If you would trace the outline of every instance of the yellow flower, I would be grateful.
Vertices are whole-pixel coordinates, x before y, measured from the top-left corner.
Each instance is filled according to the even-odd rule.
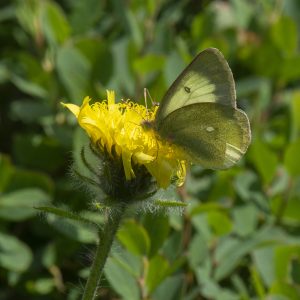
[[[107,91],[107,100],[100,102],[96,102],[90,105],[90,97],[85,97],[81,107],[73,104],[62,104],[66,107],[76,116],[79,124],[88,134],[94,146],[100,151],[105,150],[113,159],[115,155],[122,159],[125,176],[128,181],[135,178],[134,166],[144,165],[148,171],[156,180],[159,187],[166,188],[175,179],[175,183],[179,186],[184,182],[186,171],[186,163],[183,153],[175,146],[158,138],[157,134],[153,130],[143,126],[143,122],[148,121],[153,121],[157,110],[157,106],[147,109],[143,106],[127,100],[119,103],[115,103],[115,95],[114,91]]]

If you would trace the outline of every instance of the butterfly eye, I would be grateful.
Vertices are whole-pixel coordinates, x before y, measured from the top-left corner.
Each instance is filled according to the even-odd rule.
[[[188,94],[189,92],[190,94],[191,90],[189,87],[185,86],[184,89]]]

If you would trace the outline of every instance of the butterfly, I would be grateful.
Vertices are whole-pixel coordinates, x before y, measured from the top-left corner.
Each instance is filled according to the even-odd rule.
[[[178,146],[185,152],[193,163],[200,164],[202,167],[212,169],[223,169],[228,168],[237,163],[245,153],[251,141],[251,133],[249,121],[245,112],[237,108],[236,103],[236,95],[234,79],[230,68],[222,53],[217,48],[208,48],[197,55],[172,84],[163,98],[157,111],[155,118],[150,125],[160,138]]]

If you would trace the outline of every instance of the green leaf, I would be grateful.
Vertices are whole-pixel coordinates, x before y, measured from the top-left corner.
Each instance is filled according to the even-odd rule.
[[[265,247],[264,247],[257,249],[254,250],[253,255],[254,260],[256,268],[264,282],[269,288],[275,278],[275,274],[274,255],[274,246],[269,246]]]
[[[254,288],[258,296],[262,299],[266,298],[265,297],[265,289],[261,278],[259,274],[254,266],[252,266],[251,269],[251,277]]]
[[[90,63],[91,69],[91,79],[96,82],[100,81],[103,85],[103,87],[107,86],[114,72],[112,67],[114,63],[110,47],[106,44],[104,40],[102,40],[97,37],[88,37],[90,38],[85,37],[78,40],[75,45],[80,52],[86,59]],[[98,6],[98,0],[97,3]]]
[[[184,225],[184,221],[181,214],[170,214],[169,217],[170,227],[171,227],[176,230],[179,231],[181,231],[183,229]]]
[[[296,176],[300,175],[300,161],[297,157],[299,153],[300,149],[300,139],[298,139],[298,140],[288,145],[285,151],[284,160],[284,164],[290,175],[295,176]]]
[[[216,235],[224,235],[230,232],[232,227],[232,223],[226,213],[218,211],[212,211],[208,213],[208,222],[214,231]]]
[[[208,241],[214,236],[212,232],[212,230],[208,223],[207,216],[207,214],[199,214],[201,215],[197,215],[193,216],[192,221],[192,223],[196,230]]]
[[[298,53],[297,55],[290,57],[286,58],[283,63],[282,65],[280,74],[282,79],[283,80],[287,82],[294,81],[298,79],[300,75],[300,56]]]
[[[297,45],[297,28],[295,23],[292,19],[287,16],[280,16],[277,20],[273,25],[271,31],[271,35],[274,42],[279,49],[286,55],[290,55],[294,53],[296,49]]]
[[[136,280],[132,276],[131,274],[127,272],[124,268],[119,265],[114,258],[108,258],[104,270],[105,275],[113,289],[126,300],[140,300],[139,288]]]
[[[235,290],[237,291],[240,296],[240,299],[246,300],[250,300],[251,299],[249,294],[250,294],[248,290],[247,283],[247,282],[243,280],[243,275],[234,274],[231,278],[231,281]]]
[[[292,262],[295,259],[300,259],[300,246],[298,245],[284,245],[276,247],[274,261],[275,259],[275,274],[277,281],[284,281],[288,279],[286,278],[291,278],[290,274],[291,270]]]
[[[47,116],[51,115],[51,110],[49,106],[44,103],[39,102],[35,101],[29,100],[24,101],[24,98],[23,100],[13,101],[15,102],[11,103],[11,108],[12,118],[17,119],[25,123],[34,123],[43,118]]]
[[[178,257],[173,261],[172,260],[172,264],[170,264],[170,267],[168,271],[168,276],[170,276],[174,274],[176,272],[181,268],[182,268],[183,264],[184,266],[187,260],[185,255],[182,255]]]
[[[257,139],[252,143],[252,144],[249,149],[249,155],[255,166],[266,184],[270,182],[273,178],[277,167],[278,159],[275,153],[272,151],[270,149],[266,144],[261,141]]]
[[[164,257],[160,255],[155,255],[149,262],[148,270],[147,270],[145,282],[146,282],[147,289],[149,294],[151,294],[164,279],[168,276],[169,272],[169,267],[170,267],[169,263]]]
[[[85,224],[79,223],[76,221],[68,219],[64,219],[53,214],[47,214],[46,218],[49,224],[55,228],[56,230],[69,238],[82,243],[95,243],[97,239],[97,232],[90,227],[92,226],[88,226]]]
[[[254,121],[251,126],[255,126],[255,118],[259,116],[255,114],[256,113],[260,113],[262,110],[267,109],[268,105],[270,102],[272,94],[272,84],[271,80],[263,77],[253,76],[255,77],[248,77],[241,79],[237,81],[237,98],[240,99],[248,97],[254,98],[255,102],[254,101]]]
[[[279,195],[279,196],[272,199],[272,210],[277,214],[275,215],[283,214],[283,216],[284,220],[288,223],[295,224],[299,224],[300,220],[299,209],[300,211],[300,205],[299,196],[297,195],[292,195],[287,199],[283,199],[282,197],[284,196]],[[281,211],[282,201],[286,201],[284,211]]]
[[[134,80],[131,69],[129,64],[130,62],[128,58],[130,50],[129,48],[130,44],[130,41],[128,37],[122,37],[124,38],[117,39],[111,46],[113,56],[114,68],[114,73],[113,80],[114,86],[118,86],[119,89],[123,91],[127,94],[132,95],[135,87]]]
[[[47,193],[52,195],[54,188],[54,183],[49,176],[44,173],[30,170],[20,169],[19,168],[12,170],[14,171],[6,188],[5,191],[10,192],[10,191],[14,191],[26,188],[36,188],[41,189]]]
[[[235,193],[234,187],[232,184],[232,178],[237,176],[236,173],[237,169],[231,169],[224,172],[218,172],[216,177],[215,177],[213,183],[211,180],[211,184],[212,184],[209,188],[209,195],[207,200],[209,200],[209,203],[204,203],[207,204],[217,204],[220,198],[221,199],[230,199],[234,197]],[[228,205],[227,201],[223,201],[226,203],[219,203],[219,206],[223,206],[223,207]]]
[[[197,279],[198,285],[201,289],[200,293],[204,296],[209,299],[224,300],[240,300],[240,297],[230,290],[229,289],[221,288],[221,286],[212,278],[211,273],[212,269],[211,262],[212,261],[206,260],[203,266],[199,267],[195,270],[195,275]]]
[[[33,37],[36,36],[38,30],[36,27],[35,23],[38,18],[39,20],[39,14],[40,10],[39,2],[41,1],[33,0],[31,1],[23,1],[16,3],[18,4],[16,8],[16,15],[21,27],[24,31],[29,32]]]
[[[120,229],[117,234],[117,237],[119,240],[124,246],[126,248],[133,253],[137,255],[146,255],[149,253],[150,247],[150,240],[148,235],[147,232],[144,227],[137,223],[133,220],[126,220],[122,225]]]
[[[0,83],[3,84],[9,80],[10,74],[9,68],[4,64],[2,63],[0,63]]]
[[[209,253],[209,251],[206,240],[204,239],[203,235],[196,233],[193,237],[193,238],[189,244],[188,253],[188,259],[190,264],[193,269],[196,269],[198,265],[202,263],[204,260],[208,259]]]
[[[265,244],[278,243],[278,244],[283,242],[282,238],[282,233],[276,229],[272,228],[265,227],[256,232],[257,233],[250,238],[249,237],[245,240],[239,240],[235,238],[229,238],[225,239],[221,242],[216,250],[215,257],[215,261],[217,262],[217,266],[215,269],[214,278],[219,281],[229,275],[240,262],[243,257],[258,247]]]
[[[181,292],[182,286],[184,282],[184,277],[183,273],[178,275],[172,276],[167,278],[157,287],[153,293],[153,299],[162,300],[172,300],[177,299],[178,294],[182,293]]]
[[[36,215],[36,211],[34,210],[34,206],[44,203],[49,203],[51,199],[49,195],[39,189],[33,188],[27,188],[29,189],[24,189],[13,192],[8,193],[0,196],[0,218],[13,221],[18,221],[25,220],[32,217]]]
[[[249,170],[240,172],[236,177],[235,176],[234,185],[236,192],[239,197],[246,202],[250,202],[256,206],[261,212],[268,213],[270,210],[270,206],[265,194],[261,190],[257,188],[260,184],[260,180],[257,174],[252,171]],[[270,193],[275,190],[270,188]],[[278,184],[276,187],[281,188]],[[274,183],[275,181],[271,182]]]
[[[57,253],[55,245],[53,242],[52,242],[47,245],[46,246],[43,250],[42,257],[42,262],[43,266],[49,269],[50,268],[55,264],[57,257]]]
[[[254,13],[254,6],[252,5],[248,2],[244,0],[231,0],[230,3],[232,3],[234,14],[233,18],[237,25],[237,27],[240,27],[246,29],[249,25]],[[231,17],[233,16],[229,16],[229,18]]]
[[[203,213],[213,211],[222,211],[226,210],[226,207],[223,205],[219,203],[213,202],[210,202],[206,203],[200,203],[200,204],[193,207],[190,213],[192,215],[190,216],[194,216]]]
[[[48,294],[55,289],[55,282],[53,278],[41,278],[34,281],[30,281],[27,283],[27,287],[30,292],[31,293],[35,293],[43,295],[47,295]]]
[[[290,177],[288,173],[284,168],[280,168],[279,173],[278,171],[278,176],[276,176],[269,187],[269,189],[268,193],[269,197],[273,197],[277,195],[282,195],[286,192],[285,191],[289,189],[289,186],[291,182]]]
[[[234,185],[236,192],[240,198],[241,197],[244,201],[248,201],[251,200],[253,193],[257,193],[253,188],[257,182],[258,180],[257,176],[258,177],[256,173],[252,171],[246,170],[247,171],[243,171],[235,177],[234,181]]]
[[[279,295],[286,296],[286,300],[288,299],[291,300],[298,300],[300,297],[300,293],[298,289],[294,286],[290,284],[282,282],[274,282],[272,286],[269,291],[270,295]]]
[[[12,166],[8,156],[1,154],[0,155],[0,193],[2,193],[5,189],[10,181],[14,172],[14,170]]]
[[[17,135],[14,140],[13,146],[13,150],[16,161],[26,167],[36,168],[50,172],[53,172],[59,169],[64,163],[64,150],[56,139],[40,135],[28,135],[25,134],[21,135]],[[26,155],[23,154],[26,153]]]
[[[291,133],[293,141],[300,133],[300,90],[298,89],[291,94],[293,95],[289,95],[292,99],[292,101],[290,103],[290,111],[292,118],[292,133]]]
[[[165,58],[166,57],[153,54],[148,54],[148,55],[141,57],[136,58],[133,63],[133,67],[135,71],[141,74],[145,74],[156,71],[159,71],[163,68],[165,60]]]
[[[11,5],[7,5],[1,9],[0,16],[0,22],[1,22],[13,19],[15,18],[15,8],[13,4]]]
[[[84,35],[94,26],[103,26],[102,22],[97,22],[102,18],[105,13],[104,6],[106,5],[102,1],[94,0],[87,0],[83,2],[81,1],[73,1],[68,4],[68,6],[72,7],[71,13],[69,15],[71,25],[73,30],[72,29],[73,34],[79,35]],[[82,20],[86,20],[83,23]]]
[[[167,60],[165,64],[164,70],[164,74],[167,86],[171,85],[174,80],[175,80],[177,75],[175,74],[179,74],[182,71],[185,66],[185,65],[182,59],[176,51],[173,51],[169,56],[168,54]]]
[[[167,257],[169,261],[174,261],[181,254],[183,246],[182,247],[183,242],[183,238],[181,232],[177,231],[176,231],[172,233],[165,242],[163,246],[162,253]]]
[[[138,23],[138,20],[137,15],[130,10],[126,8],[125,8],[123,12],[124,15],[126,19],[127,23],[126,25],[128,25],[131,35],[132,39],[134,42],[137,49],[141,49],[143,45],[143,35],[141,31],[141,29]]]
[[[199,197],[199,194],[204,193],[202,192],[208,190],[211,188],[212,184],[212,177],[208,175],[202,174],[201,175],[202,168],[198,166],[192,166],[191,168],[191,172],[193,176],[189,176],[189,174],[188,173],[187,181],[185,186],[188,193],[194,196]],[[200,172],[201,176],[198,175]]]
[[[138,256],[129,252],[124,249],[120,248],[116,249],[111,249],[114,261],[117,263],[135,278],[138,280],[142,275],[141,276],[143,262],[142,260],[142,256]]]
[[[290,263],[291,267],[290,274],[291,278],[295,284],[300,284],[300,257],[298,254],[298,257],[292,258]]]
[[[234,208],[233,213],[234,224],[234,228],[235,232],[241,236],[245,236],[249,235],[254,232],[258,221],[257,216],[258,218],[258,211],[254,205],[251,204],[243,206]]]
[[[6,234],[0,232],[0,266],[11,271],[19,272],[23,272],[27,271],[31,263],[32,263],[33,257],[32,253],[29,247],[24,243],[15,237],[10,235]]]
[[[159,215],[154,215],[150,213],[147,213],[144,218],[143,221],[144,226],[150,238],[151,243],[150,241],[151,246],[150,248],[149,257],[150,257],[156,254],[164,242],[168,235],[170,228],[169,224],[169,220],[167,216],[161,214]]]
[[[42,27],[46,37],[49,43],[53,45],[62,44],[69,37],[70,33],[70,27],[65,16],[63,11],[59,5],[54,2],[46,1],[41,7],[41,15]]]
[[[222,6],[220,6],[216,5],[211,7],[211,11],[212,15],[210,17],[214,19],[213,22],[214,23],[217,31],[230,30],[228,29],[233,28],[240,25],[242,21],[241,19],[244,17],[244,22],[246,21],[247,23],[247,15],[243,16],[239,16],[239,12],[236,6],[238,6],[234,3],[238,1],[231,0],[231,5],[228,6],[227,9],[222,9]],[[208,36],[209,43],[210,42],[214,43],[213,42]],[[203,46],[207,47],[207,41]],[[241,5],[246,9],[245,5]],[[243,3],[243,0],[239,1]],[[219,45],[217,45],[217,48],[219,48]],[[206,30],[206,34],[208,33]]]
[[[57,58],[56,65],[57,63],[57,71],[61,81],[64,86],[68,92],[70,97],[69,102],[75,101],[78,105],[86,95],[86,90],[89,84],[91,66],[89,62],[76,48],[70,46],[66,46],[58,49]]]
[[[41,86],[33,82],[23,78],[17,75],[13,74],[11,74],[10,79],[13,84],[21,91],[29,95],[36,97],[43,98],[47,98],[48,96],[48,92]]]

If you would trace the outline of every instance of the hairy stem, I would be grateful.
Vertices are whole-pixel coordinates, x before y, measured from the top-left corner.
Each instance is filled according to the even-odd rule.
[[[121,220],[125,211],[126,205],[122,205],[114,210],[112,215],[108,216],[105,224],[103,228],[99,230],[98,234],[100,240],[97,247],[93,263],[92,264],[90,272],[85,288],[82,300],[94,300],[97,296],[97,292],[104,266],[111,248],[114,238]]]

